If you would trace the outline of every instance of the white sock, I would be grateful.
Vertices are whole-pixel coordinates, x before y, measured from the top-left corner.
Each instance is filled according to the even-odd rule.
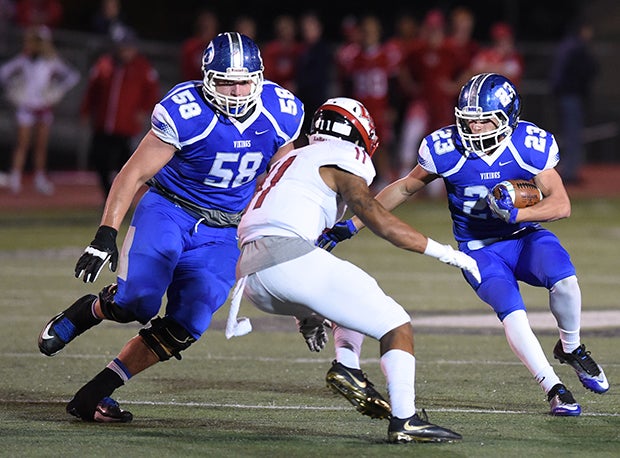
[[[351,369],[361,369],[359,358],[357,354],[351,350],[345,347],[337,347],[335,352],[336,354],[336,361]]]
[[[415,357],[411,354],[399,349],[393,349],[385,353],[380,360],[382,369],[387,381],[387,387],[393,416],[399,418],[408,418],[412,416],[416,413],[415,397]]]
[[[513,352],[521,361],[544,389],[548,384],[553,383],[551,387],[560,381],[554,372],[530,326],[525,310],[518,310],[511,313],[504,319],[503,324],[507,341]]]
[[[340,363],[349,368],[356,369],[360,369],[360,356],[364,335],[352,330],[333,324],[333,335],[335,348],[336,360]]]
[[[574,331],[569,331],[559,328],[558,327],[561,343],[562,343],[563,351],[566,353],[571,353],[580,346],[580,330]]]
[[[551,366],[549,365],[536,375],[535,378],[538,383],[541,387],[545,393],[548,393],[552,387],[561,382],[561,381]]]

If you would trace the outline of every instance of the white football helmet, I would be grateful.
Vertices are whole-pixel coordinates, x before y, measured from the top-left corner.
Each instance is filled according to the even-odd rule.
[[[319,107],[312,118],[309,135],[311,143],[313,138],[326,136],[333,137],[348,141],[364,148],[371,157],[379,145],[379,139],[377,135],[374,121],[365,106],[357,100],[344,97],[328,99],[323,105]]]
[[[226,32],[218,35],[209,43],[204,52],[202,61],[203,83],[203,92],[208,101],[228,116],[235,117],[243,117],[256,104],[262,92],[263,78],[263,64],[259,49],[255,42],[248,37],[236,32]],[[216,88],[215,80],[222,80],[231,82],[246,81],[251,81],[252,88],[248,96],[229,96],[219,93]]]

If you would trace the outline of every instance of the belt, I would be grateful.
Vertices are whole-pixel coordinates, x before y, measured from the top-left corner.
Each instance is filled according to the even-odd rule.
[[[156,179],[153,178],[147,181],[147,183],[153,191],[157,193],[181,208],[201,222],[212,227],[237,227],[241,219],[243,212],[230,213],[219,210],[202,207],[187,200],[173,193],[161,185]]]
[[[478,240],[473,240],[466,242],[466,245],[469,250],[476,250],[487,246],[500,241],[517,239],[532,233],[542,228],[538,225],[531,225],[529,226],[525,226],[510,234],[502,237],[497,237]]]

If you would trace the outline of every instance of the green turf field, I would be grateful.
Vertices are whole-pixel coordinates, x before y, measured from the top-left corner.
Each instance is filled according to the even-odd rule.
[[[386,443],[387,422],[360,416],[345,400],[326,389],[323,379],[333,357],[331,341],[322,353],[309,353],[291,319],[263,314],[244,301],[241,313],[253,319],[253,333],[226,341],[223,331],[228,306],[219,312],[212,327],[199,342],[184,353],[183,361],[170,360],[138,375],[114,394],[124,408],[134,412],[134,422],[123,425],[85,424],[65,414],[65,405],[74,392],[105,366],[140,327],[105,322],[77,339],[53,359],[39,354],[36,337],[48,319],[81,295],[97,291],[115,278],[107,270],[93,287],[73,278],[73,264],[94,233],[100,216],[96,213],[54,212],[0,214],[0,407],[0,456],[20,457],[151,456],[165,457],[222,456],[272,457],[401,456],[481,457],[620,456],[620,326],[609,319],[603,326],[584,327],[581,337],[606,372],[612,386],[609,392],[600,396],[584,390],[569,367],[552,363],[582,406],[583,414],[576,418],[551,418],[544,394],[510,350],[497,323],[484,324],[492,312],[478,300],[455,269],[427,257],[401,251],[365,231],[333,252],[365,268],[415,318],[427,324],[416,326],[417,407],[426,409],[431,421],[458,431],[465,438],[460,443],[393,445]],[[549,224],[570,251],[581,281],[584,312],[619,311],[620,200],[574,200],[572,218]],[[453,243],[446,204],[421,201],[400,208],[396,213],[436,240]],[[384,380],[378,365],[378,343],[367,339],[363,351],[363,368],[384,394]],[[531,315],[548,313],[546,291],[523,286]],[[459,317],[441,326],[432,324],[432,317],[459,315],[464,319],[472,314],[480,317],[480,326],[459,325]],[[534,327],[549,357],[558,335],[551,329]]]

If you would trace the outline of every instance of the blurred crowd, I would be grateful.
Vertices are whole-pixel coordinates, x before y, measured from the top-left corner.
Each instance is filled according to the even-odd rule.
[[[460,88],[472,75],[483,72],[495,72],[505,75],[519,88],[524,72],[524,59],[517,46],[515,32],[507,22],[495,22],[486,30],[477,30],[476,15],[464,5],[447,9],[431,9],[420,16],[406,9],[396,12],[392,24],[375,14],[343,17],[340,26],[340,41],[334,42],[324,38],[322,16],[310,10],[297,14],[275,14],[269,31],[261,30],[262,41],[258,39],[258,25],[252,17],[247,15],[223,19],[212,9],[196,11],[193,32],[179,45],[179,74],[182,80],[202,79],[201,60],[205,45],[219,33],[230,29],[247,35],[259,44],[264,61],[265,77],[292,91],[305,103],[306,113],[311,113],[329,96],[348,96],[360,100],[373,114],[381,141],[380,150],[374,157],[378,175],[375,181],[377,187],[404,175],[415,165],[418,145],[425,134],[454,121],[454,105]],[[111,177],[131,153],[132,140],[148,128],[148,115],[153,105],[167,88],[162,88],[155,68],[141,52],[139,42],[132,26],[124,16],[120,0],[101,0],[99,8],[92,17],[91,31],[109,38],[114,44],[82,75],[89,80],[80,111],[83,120],[91,126],[94,138],[89,155],[90,163],[99,175],[103,192],[108,193]],[[0,0],[0,24],[11,22],[25,29],[44,26],[52,31],[62,20],[62,7],[58,0]],[[586,97],[597,68],[592,57],[588,68],[579,74],[581,81],[575,84],[578,101]],[[575,159],[567,175],[576,180],[582,159]],[[580,138],[572,136],[574,154],[584,156]],[[566,71],[558,68],[555,72],[555,88],[566,91],[557,81]],[[591,36],[581,41],[580,53],[589,53],[587,43]],[[566,122],[580,121],[564,115]],[[138,97],[125,95],[137,91]],[[431,188],[428,193],[442,192]],[[575,133],[574,127],[565,131]]]

